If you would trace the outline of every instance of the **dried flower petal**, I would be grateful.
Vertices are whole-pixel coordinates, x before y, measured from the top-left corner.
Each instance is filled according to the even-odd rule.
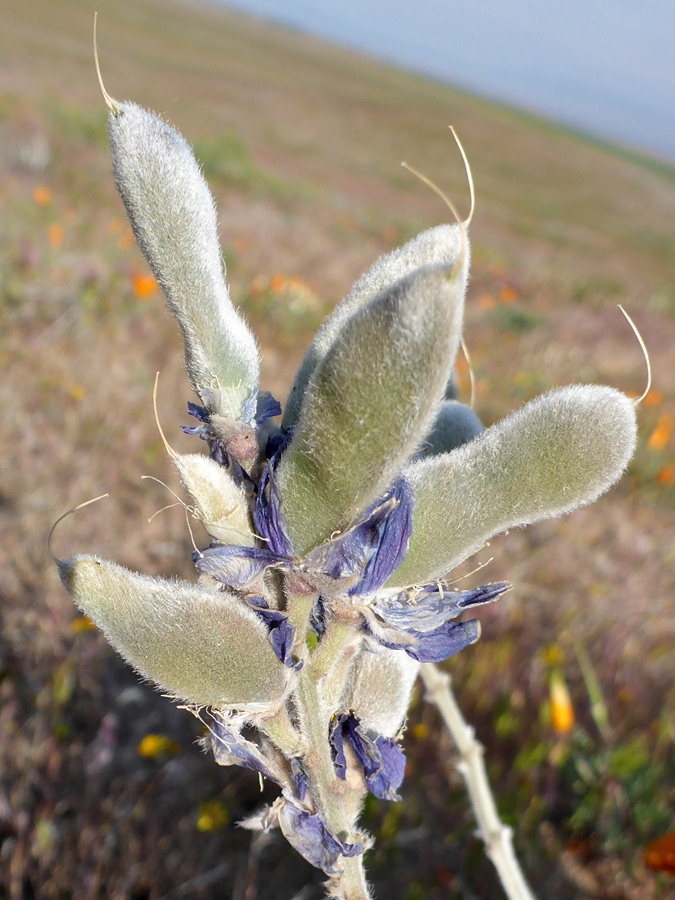
[[[223,766],[236,765],[255,771],[277,784],[283,784],[283,778],[272,763],[266,759],[260,747],[242,736],[241,731],[246,723],[245,716],[232,716],[227,718],[221,717],[215,718],[204,741],[207,746],[211,748],[216,763]]]
[[[372,505],[357,524],[344,533],[312,550],[307,556],[305,562],[307,567],[337,579],[358,577],[358,581],[347,590],[350,596],[372,594],[381,587],[405,556],[411,532],[411,519],[414,500],[409,486],[403,477],[398,477],[380,501]]]
[[[242,589],[257,579],[268,566],[288,567],[290,561],[288,557],[264,548],[237,546],[212,546],[204,549],[193,551],[192,559],[200,574],[207,574],[228,587]]]
[[[317,814],[312,814],[288,797],[278,813],[279,824],[284,835],[291,845],[309,862],[316,867],[322,869],[326,875],[339,875],[339,869],[336,864],[340,857],[353,857],[363,852],[364,846],[361,841],[350,843],[342,841],[333,834]]]
[[[372,734],[361,728],[357,717],[351,713],[335,715],[332,720],[329,737],[335,770],[340,779],[346,779],[346,759],[344,753],[344,740],[348,741],[363,769],[366,783],[371,793],[378,798],[394,801],[400,800],[400,796],[395,792],[403,781],[405,766],[405,756],[394,739]]]

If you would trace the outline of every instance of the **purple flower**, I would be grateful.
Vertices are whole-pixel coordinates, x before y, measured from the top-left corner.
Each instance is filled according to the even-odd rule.
[[[234,716],[227,719],[223,718],[214,718],[213,723],[210,727],[206,741],[210,746],[216,762],[220,765],[237,765],[258,772],[265,777],[278,784],[282,784],[282,775],[275,771],[270,763],[263,754],[259,746],[243,737],[241,731],[246,719],[241,716]]]
[[[255,423],[260,424],[267,419],[281,415],[282,410],[281,404],[273,396],[270,391],[258,391],[256,400]]]
[[[364,846],[361,841],[350,843],[341,840],[333,834],[317,814],[311,813],[286,796],[278,814],[279,825],[284,835],[291,845],[309,862],[330,876],[339,874],[339,869],[336,864],[340,857],[353,857],[363,852]]]
[[[294,757],[290,759],[291,771],[291,778],[296,796],[300,802],[304,800],[309,784],[307,775],[301,762],[298,758]]]
[[[392,485],[381,499],[369,507],[359,521],[346,532],[314,549],[306,556],[307,567],[336,579],[359,578],[348,590],[350,596],[372,594],[382,586],[406,555],[412,528],[412,513],[414,498],[408,482],[401,475]]]
[[[344,741],[348,741],[355,755],[363,768],[366,784],[373,795],[381,799],[397,801],[401,799],[396,792],[403,780],[405,767],[405,756],[393,738],[388,738],[365,731],[361,728],[358,718],[351,712],[334,716],[331,722],[329,737],[334,766],[338,777],[344,780],[346,776],[346,759],[344,753]]]
[[[465,609],[493,601],[510,586],[505,582],[486,585],[469,591],[452,591],[440,581],[422,586],[412,597],[407,590],[393,597],[381,600],[364,609],[366,620],[366,630],[384,646],[393,649],[403,649],[411,657],[421,662],[442,662],[478,639],[481,630],[477,620],[455,623],[451,621]]]
[[[281,455],[280,450],[266,464],[260,478],[253,514],[254,523],[256,531],[265,541],[268,548],[273,552],[290,558],[294,556],[292,545],[287,533],[281,503],[280,495],[274,480],[274,471]]]
[[[289,567],[291,562],[288,557],[264,548],[215,545],[192,553],[192,559],[200,574],[208,574],[224,585],[233,589],[240,589],[245,587],[261,575],[265,568],[272,566]]]
[[[194,426],[181,426],[181,430],[186,434],[197,435],[208,444],[211,458],[229,471],[237,485],[244,485],[249,493],[252,487],[252,483],[248,475],[236,459],[230,454],[214,432],[211,423],[211,417],[207,408],[189,401],[187,402],[188,414],[198,419],[201,424]]]
[[[289,624],[287,616],[283,613],[277,610],[270,609],[267,603],[262,597],[249,595],[245,599],[247,603],[265,623],[269,629],[270,642],[275,653],[281,662],[290,668],[298,670],[303,667],[303,662],[295,660],[291,653],[295,634],[295,627]]]

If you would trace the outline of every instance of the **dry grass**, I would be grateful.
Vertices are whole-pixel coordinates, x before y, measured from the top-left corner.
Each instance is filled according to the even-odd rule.
[[[405,158],[439,181],[462,206],[465,178],[445,125],[455,123],[470,156],[478,192],[466,334],[477,372],[477,411],[490,423],[549,386],[578,380],[605,382],[639,394],[645,378],[641,352],[615,304],[629,308],[650,348],[656,386],[641,409],[641,441],[634,463],[618,488],[587,511],[494,541],[489,577],[513,580],[515,590],[484,617],[483,640],[452,665],[463,706],[486,743],[503,814],[517,825],[521,853],[536,891],[546,897],[667,898],[675,895],[667,876],[653,876],[642,865],[643,844],[673,824],[675,478],[672,359],[675,341],[674,170],[588,142],[540,122],[349,53],[212,8],[157,0],[100,2],[100,56],[109,92],[161,111],[197,146],[220,205],[223,243],[234,294],[250,318],[263,350],[263,386],[283,398],[313,329],[375,256],[445,215],[437,199],[398,167]],[[5,0],[0,41],[0,170],[3,204],[0,244],[1,399],[3,416],[0,526],[5,557],[0,595],[0,897],[19,898],[289,898],[318,877],[274,836],[249,846],[249,836],[207,819],[200,804],[217,801],[232,823],[258,801],[255,778],[217,768],[194,748],[194,724],[127,671],[96,634],[82,630],[45,550],[49,525],[68,506],[107,490],[112,497],[69,520],[56,537],[56,552],[93,551],[146,571],[191,577],[185,521],[175,509],[145,522],[170,497],[144,473],[176,485],[151,418],[151,382],[161,368],[160,413],[176,448],[196,448],[179,430],[188,397],[177,330],[148,282],[113,189],[105,143],[105,116],[91,65],[91,5],[82,1]],[[402,805],[370,804],[366,821],[380,836],[371,866],[380,898],[500,897],[499,890],[471,835],[472,825],[460,787],[445,786],[452,753],[431,710],[417,704],[407,742],[411,767]],[[549,672],[563,670],[577,710],[577,732],[556,738],[546,717]],[[607,741],[597,733],[574,647],[585,645],[605,694],[614,734]],[[135,748],[151,731],[169,735],[178,745],[156,759],[142,759]]]

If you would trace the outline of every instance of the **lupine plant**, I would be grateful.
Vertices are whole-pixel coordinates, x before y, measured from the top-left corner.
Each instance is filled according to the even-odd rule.
[[[387,801],[399,801],[405,762],[401,741],[412,688],[420,670],[451,726],[459,711],[435,666],[479,639],[479,621],[460,616],[498,598],[509,586],[499,582],[461,591],[448,585],[447,574],[498,532],[570,511],[595,499],[619,478],[633,452],[636,431],[634,403],[616,390],[593,384],[552,390],[487,429],[469,408],[454,399],[453,365],[460,341],[469,263],[468,221],[433,227],[373,263],[324,322],[303,358],[279,425],[280,404],[259,387],[259,355],[253,335],[229,298],[218,239],[215,206],[188,143],[156,114],[106,95],[114,178],[139,244],[182,330],[188,379],[199,400],[187,404],[195,423],[183,430],[205,441],[209,453],[171,454],[179,478],[211,543],[193,553],[196,583],[151,578],[89,554],[57,561],[61,578],[79,608],[99,626],[110,643],[139,674],[198,715],[208,727],[203,743],[220,765],[241,765],[279,786],[279,797],[243,823],[251,829],[278,829],[303,857],[326,874],[328,895],[341,900],[365,900],[369,894],[362,861],[373,840],[357,824],[366,792]],[[477,746],[460,717],[454,731],[491,856],[499,857],[499,823],[485,798]],[[501,873],[509,896],[529,896],[523,882],[511,884]]]

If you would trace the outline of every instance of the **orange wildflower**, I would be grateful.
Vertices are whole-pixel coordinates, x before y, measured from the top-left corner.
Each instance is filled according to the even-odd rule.
[[[662,399],[662,392],[657,389],[653,388],[647,392],[642,402],[645,407],[649,408],[653,408],[657,406],[661,403]]]
[[[134,295],[137,299],[142,300],[155,294],[158,288],[157,282],[152,275],[146,273],[134,272],[131,277],[132,279],[132,287]]]
[[[92,621],[86,616],[78,616],[71,621],[70,626],[73,633],[78,634],[97,630],[96,627]]]
[[[270,281],[269,286],[270,291],[274,293],[279,293],[283,291],[286,286],[286,278],[281,274],[275,274]]]
[[[561,736],[567,735],[572,730],[574,723],[574,711],[568,688],[561,674],[554,671],[550,683],[550,702],[552,726],[555,733]]]
[[[499,298],[502,303],[506,304],[510,304],[514,303],[517,298],[517,293],[513,287],[509,285],[505,285],[500,289],[499,294]]]
[[[672,466],[665,466],[659,469],[656,475],[656,479],[657,483],[667,486],[675,484],[675,467],[671,465]]]
[[[47,187],[41,186],[36,186],[33,190],[32,195],[35,203],[40,206],[45,206],[51,203],[52,197],[51,191]]]
[[[675,831],[671,831],[649,844],[644,853],[644,860],[647,867],[657,871],[668,872],[675,875]]]
[[[675,421],[672,415],[668,414],[664,414],[660,416],[656,427],[649,436],[648,443],[649,448],[656,451],[662,450],[668,443],[672,435]]]
[[[49,246],[54,249],[60,248],[63,242],[64,232],[63,228],[59,223],[55,222],[50,225],[47,238]]]

